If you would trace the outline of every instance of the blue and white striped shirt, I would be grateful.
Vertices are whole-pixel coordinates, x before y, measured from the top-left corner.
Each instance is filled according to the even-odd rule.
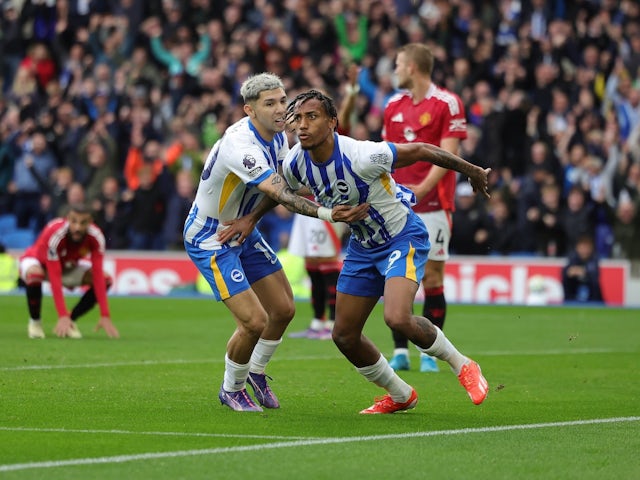
[[[243,216],[252,211],[265,196],[256,186],[277,171],[278,165],[284,158],[289,149],[287,139],[284,133],[277,133],[271,143],[263,139],[246,116],[227,129],[224,135],[211,149],[205,162],[195,199],[185,223],[184,234],[185,241],[205,250],[217,250],[238,244],[232,241],[227,245],[222,245],[216,238],[216,233],[224,229],[223,223]]]
[[[313,163],[308,152],[302,150],[299,144],[293,147],[287,155],[283,163],[283,175],[294,191],[308,185],[314,194],[317,202],[328,208],[341,204],[354,205],[370,203],[369,216],[361,221],[350,224],[352,237],[365,248],[371,248],[389,243],[404,227],[410,210],[409,203],[399,194],[400,190],[390,174],[393,170],[397,154],[394,144],[384,142],[360,141],[334,133],[335,143],[334,150],[330,159],[321,165]]]

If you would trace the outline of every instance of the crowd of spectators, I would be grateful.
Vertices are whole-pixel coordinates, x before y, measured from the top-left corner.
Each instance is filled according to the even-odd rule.
[[[281,76],[291,97],[306,87],[322,89],[341,102],[348,65],[360,66],[358,96],[350,133],[356,138],[380,140],[383,106],[394,91],[393,74],[396,47],[408,42],[426,42],[436,54],[434,81],[460,95],[467,110],[468,137],[462,144],[462,157],[491,169],[492,199],[485,201],[461,189],[454,221],[453,254],[566,256],[582,233],[591,234],[600,257],[640,259],[640,8],[636,0],[585,0],[328,0],[151,0],[2,0],[0,38],[2,69],[0,104],[0,214],[15,214],[19,227],[38,231],[70,202],[83,198],[95,207],[97,223],[105,230],[109,249],[182,249],[181,227],[191,202],[204,156],[226,127],[244,115],[238,88],[249,75],[268,70]],[[277,221],[264,221],[265,234],[274,235],[275,248],[286,236],[287,212],[276,211]]]

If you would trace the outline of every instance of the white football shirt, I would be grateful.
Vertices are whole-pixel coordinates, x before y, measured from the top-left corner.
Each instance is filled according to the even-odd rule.
[[[365,203],[371,204],[369,214],[364,220],[350,224],[352,236],[366,249],[386,244],[404,228],[410,209],[408,203],[403,198],[398,187],[390,174],[393,170],[397,153],[394,145],[386,142],[358,141],[345,136],[334,134],[335,144],[331,158],[323,164],[314,164],[307,152],[301,149],[300,144],[294,145],[283,162],[283,175],[294,191],[306,185],[311,189],[317,202],[328,208],[341,204],[354,205]]]
[[[287,139],[284,133],[277,133],[271,143],[262,138],[247,116],[228,127],[221,139],[217,141],[210,151],[204,165],[195,199],[185,223],[184,234],[185,241],[205,250],[216,250],[230,246],[222,245],[216,238],[216,233],[224,229],[223,222],[239,218],[252,211],[263,198],[264,194],[256,186],[278,170],[278,164],[283,160],[289,149]],[[238,242],[230,242],[231,247]]]

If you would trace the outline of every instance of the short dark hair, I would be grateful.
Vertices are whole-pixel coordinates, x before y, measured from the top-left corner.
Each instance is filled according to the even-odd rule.
[[[72,212],[82,214],[88,214],[92,216],[93,216],[93,211],[92,209],[88,204],[84,203],[76,203],[68,205],[67,214]]]

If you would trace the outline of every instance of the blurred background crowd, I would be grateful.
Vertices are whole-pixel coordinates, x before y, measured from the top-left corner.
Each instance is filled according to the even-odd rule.
[[[463,181],[459,186],[451,249],[453,254],[566,256],[583,234],[591,235],[600,258],[640,259],[640,4],[631,0],[329,0],[146,0],[2,0],[0,38],[1,80],[0,125],[0,240],[19,248],[31,242],[47,221],[59,215],[69,203],[84,199],[94,207],[109,249],[182,250],[182,226],[192,200],[204,157],[226,127],[244,115],[238,88],[249,75],[269,70],[283,77],[290,98],[304,88],[322,88],[340,104],[345,92],[348,65],[359,65],[359,91],[351,123],[351,136],[361,139],[381,140],[382,113],[388,98],[394,93],[393,73],[396,47],[411,41],[430,44],[437,60],[432,80],[460,95],[467,111],[468,137],[462,144],[461,156],[474,163],[491,168],[492,198],[486,201],[472,195]],[[279,207],[263,220],[261,228],[276,249],[286,246],[291,214]]]

